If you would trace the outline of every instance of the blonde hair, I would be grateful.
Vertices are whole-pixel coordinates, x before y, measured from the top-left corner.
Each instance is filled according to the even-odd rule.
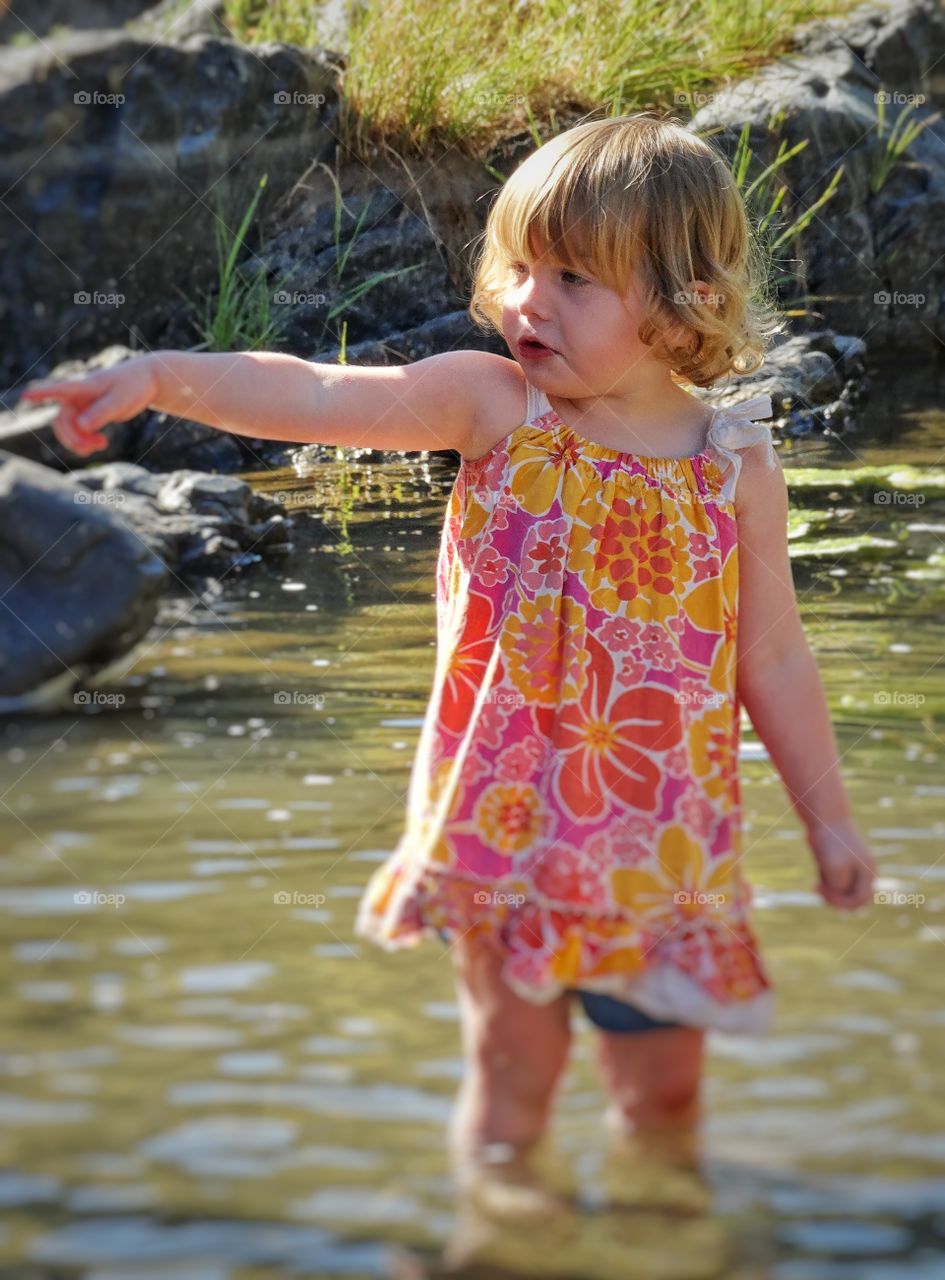
[[[509,262],[526,258],[533,234],[567,267],[587,271],[624,298],[637,271],[645,310],[638,337],[670,368],[674,381],[706,388],[730,373],[752,373],[762,365],[770,338],[787,324],[769,298],[765,258],[752,230],[743,199],[725,155],[673,119],[639,113],[581,123],[550,139],[527,157],[504,183],[488,214],[475,267],[469,312],[476,325],[501,331],[502,300],[509,287]],[[680,323],[693,335],[684,348],[669,346],[662,335]],[[696,279],[709,285],[708,306],[688,286]]]

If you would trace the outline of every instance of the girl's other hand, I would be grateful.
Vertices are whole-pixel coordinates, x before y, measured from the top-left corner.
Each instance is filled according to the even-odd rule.
[[[839,909],[851,910],[872,901],[877,867],[868,849],[851,819],[841,821],[815,824],[808,832],[809,843],[820,872],[820,880],[816,887],[826,903]]]
[[[21,400],[56,400],[62,407],[53,424],[54,436],[70,451],[80,456],[87,456],[108,445],[108,439],[99,429],[106,424],[130,419],[148,407],[156,396],[156,381],[153,362],[148,355],[129,360],[109,369],[95,372],[77,379],[40,381],[26,388],[21,394]]]

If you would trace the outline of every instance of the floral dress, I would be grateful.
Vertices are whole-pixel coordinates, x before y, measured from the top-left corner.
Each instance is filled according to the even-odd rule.
[[[540,1004],[574,988],[610,994],[658,1018],[736,1033],[764,1034],[773,1020],[773,990],[749,918],[751,887],[742,874],[736,639],[739,568],[734,496],[744,446],[764,440],[769,465],[778,466],[769,425],[751,420],[772,415],[768,395],[715,411],[703,451],[685,458],[635,455],[585,439],[559,419],[542,393],[528,384],[528,418],[477,460],[462,460],[446,511],[436,570],[437,657],[434,679],[410,779],[405,829],[395,849],[371,876],[359,906],[354,932],[391,950],[438,936],[449,943],[476,929],[504,954],[503,978],[521,997]]]

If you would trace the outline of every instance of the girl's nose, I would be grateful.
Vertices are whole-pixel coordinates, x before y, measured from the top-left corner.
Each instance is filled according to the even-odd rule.
[[[547,318],[547,300],[540,285],[536,283],[536,278],[534,274],[530,274],[519,286],[517,299],[520,312],[525,315],[533,315],[543,318]]]

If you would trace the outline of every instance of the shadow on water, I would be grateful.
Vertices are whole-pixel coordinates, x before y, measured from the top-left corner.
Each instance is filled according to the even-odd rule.
[[[711,1035],[701,1171],[688,1173],[616,1150],[606,1136],[588,1026],[575,1010],[575,1051],[541,1170],[566,1203],[548,1216],[506,1219],[456,1190],[444,1136],[462,1066],[449,960],[437,944],[391,956],[352,937],[353,912],[366,877],[399,837],[411,760],[434,666],[434,562],[454,464],[441,457],[253,478],[281,495],[298,519],[298,553],[288,567],[230,576],[221,599],[203,604],[182,590],[126,674],[73,713],[2,721],[4,833],[0,878],[6,956],[0,1070],[0,1279],[251,1280],[264,1276],[693,1277],[872,1280],[945,1275],[945,1103],[940,1085],[945,1031],[940,985],[945,928],[942,705],[945,698],[945,497],[940,479],[913,491],[840,484],[841,474],[866,465],[945,469],[944,377],[923,370],[877,370],[857,437],[799,440],[783,453],[786,467],[836,468],[837,488],[805,480],[792,492],[795,583],[829,696],[855,810],[881,867],[880,901],[852,917],[830,911],[815,894],[813,866],[782,786],[746,728],[743,767],[748,875],[755,889],[756,923],[779,993],[775,1030],[763,1040]],[[329,545],[306,532],[306,506],[328,513]]]

